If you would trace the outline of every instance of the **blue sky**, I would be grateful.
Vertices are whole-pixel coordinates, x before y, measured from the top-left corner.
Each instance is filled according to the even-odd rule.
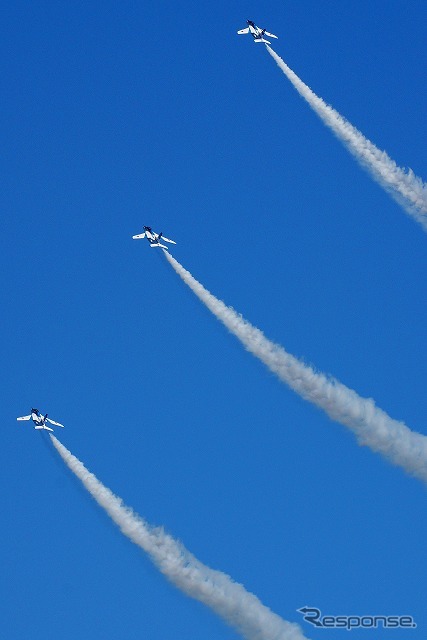
[[[122,536],[70,474],[42,436],[15,419],[35,405],[67,426],[56,435],[93,473],[151,523],[163,525],[206,565],[225,571],[285,619],[301,623],[308,638],[324,637],[306,624],[296,609],[316,605],[326,614],[411,614],[419,628],[399,633],[399,638],[425,638],[427,622],[425,603],[425,487],[356,442],[352,434],[297,397],[239,345],[181,283],[160,254],[130,237],[147,224],[177,241],[172,254],[209,289],[297,357],[334,376],[418,432],[426,433],[426,234],[360,167],[297,94],[265,50],[236,33],[249,17],[280,36],[273,48],[311,88],[400,164],[426,179],[425,2],[382,1],[318,2],[221,3],[194,6],[169,3],[12,3],[1,8],[2,138],[2,250],[4,421],[1,461],[3,512],[0,589],[3,633],[8,640],[51,637],[132,638],[238,638],[207,609],[182,595]],[[388,638],[392,632],[352,631],[352,637]]]

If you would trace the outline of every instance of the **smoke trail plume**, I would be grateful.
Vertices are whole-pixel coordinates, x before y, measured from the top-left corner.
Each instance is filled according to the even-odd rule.
[[[328,105],[309,88],[267,44],[267,50],[298,92],[308,103],[321,119],[334,133],[356,158],[362,166],[368,170],[376,181],[413,217],[427,230],[427,185],[409,169],[406,171],[398,166],[385,152],[380,150],[333,108]]]
[[[166,251],[163,252],[175,271],[196,295],[221,322],[238,338],[245,348],[259,359],[284,382],[302,397],[322,409],[334,420],[351,429],[355,434],[360,444],[369,446],[373,451],[380,453],[393,463],[403,468],[409,473],[427,482],[427,437],[419,433],[411,431],[404,423],[396,421],[375,405],[373,400],[360,397],[357,393],[334,379],[316,371],[285,351],[282,347],[268,340],[260,330],[253,326],[240,315],[215,297],[205,288]]]
[[[159,569],[168,579],[186,594],[204,603],[249,640],[302,640],[306,638],[297,624],[287,622],[274,613],[254,595],[246,591],[243,586],[235,582],[226,574],[209,568],[196,559],[181,543],[176,541],[160,527],[155,528],[149,525],[128,507],[96,478],[93,474],[52,435],[50,435],[53,445],[69,468],[79,479],[92,496],[130,540],[144,550]]]

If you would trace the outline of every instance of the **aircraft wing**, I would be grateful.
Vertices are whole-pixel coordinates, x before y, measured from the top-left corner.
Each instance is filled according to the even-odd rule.
[[[265,32],[265,36],[266,34],[269,38],[270,37],[278,39],[278,36],[275,35],[266,31]]]
[[[162,241],[165,241],[171,243],[176,244],[176,242],[167,238],[162,235],[161,238]]]
[[[140,239],[145,238],[146,233],[145,232],[141,234],[138,234],[131,237],[134,239]]]
[[[248,34],[249,32],[249,27],[247,27],[247,28],[239,30],[237,33],[238,34]]]
[[[27,416],[19,417],[16,419],[19,421],[26,421],[31,419],[31,414]]]
[[[56,426],[63,427],[64,429],[64,425],[62,425],[62,424],[55,421],[49,418],[46,418],[46,421]]]

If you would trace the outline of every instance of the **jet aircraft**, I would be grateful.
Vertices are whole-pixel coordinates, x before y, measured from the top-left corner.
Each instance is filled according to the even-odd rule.
[[[151,247],[160,247],[167,250],[168,247],[160,243],[160,238],[164,241],[169,243],[176,244],[176,242],[167,238],[163,236],[163,233],[157,233],[153,231],[151,227],[147,226],[144,226],[144,231],[142,234],[134,235],[132,239],[141,239],[146,238],[149,242]]]
[[[56,426],[64,427],[64,425],[50,419],[47,414],[43,416],[38,409],[32,408],[31,410],[31,414],[26,416],[16,418],[19,421],[27,421],[31,419],[34,423],[36,430],[45,430],[53,432],[52,428],[48,427],[46,423],[49,423]]]
[[[275,35],[266,31],[266,29],[263,29],[254,24],[254,22],[250,20],[247,20],[248,27],[237,32],[239,34],[246,34],[251,33],[254,39],[254,42],[261,42],[267,44],[272,44],[264,38],[264,35],[274,38],[279,38]]]

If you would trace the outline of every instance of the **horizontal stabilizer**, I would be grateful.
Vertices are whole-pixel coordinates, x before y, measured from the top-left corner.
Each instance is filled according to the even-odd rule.
[[[150,246],[153,247],[160,247],[164,249],[167,249],[168,247],[160,243],[154,243],[156,244],[151,243]]]
[[[267,44],[271,44],[270,42],[262,38],[258,39],[254,39],[254,42],[258,43],[258,42]]]
[[[51,432],[53,432],[53,428],[52,430],[51,428],[44,425],[40,426],[35,426],[34,428],[37,430],[47,430]]]

